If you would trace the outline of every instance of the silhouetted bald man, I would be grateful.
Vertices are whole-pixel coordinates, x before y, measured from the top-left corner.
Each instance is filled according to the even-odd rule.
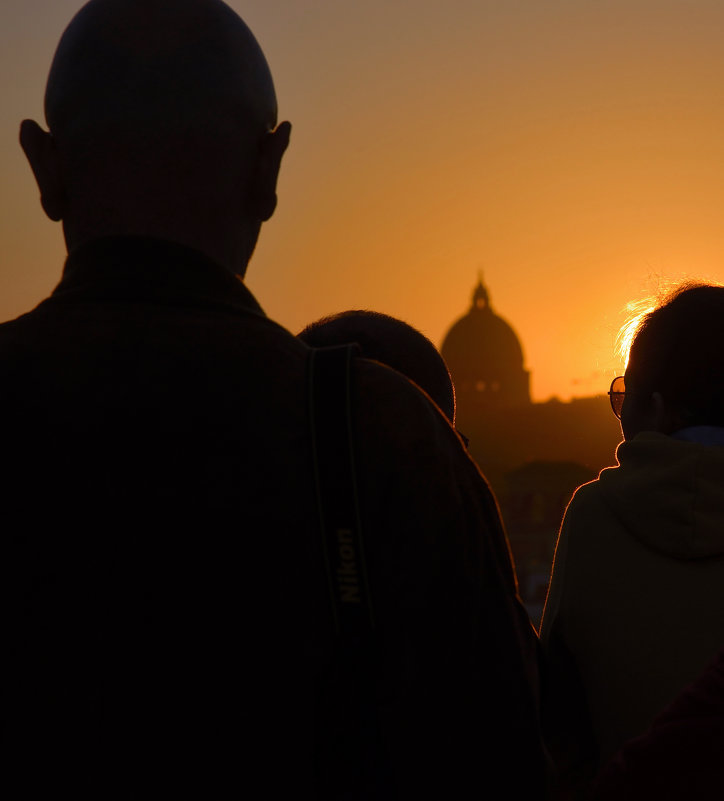
[[[0,327],[2,486],[3,785],[7,798],[180,799],[372,797],[365,765],[342,774],[335,758],[334,713],[345,706],[350,689],[337,663],[313,478],[306,380],[310,349],[267,317],[241,281],[262,224],[274,211],[276,179],[291,127],[277,121],[273,82],[259,46],[238,16],[219,0],[93,0],[77,14],[60,41],[45,94],[48,131],[26,120],[20,134],[49,218],[62,221],[69,254],[59,286],[37,309]],[[399,798],[476,798],[505,778],[511,798],[540,788],[542,769],[537,726],[535,640],[518,600],[494,501],[449,424],[423,394],[395,372],[359,359],[353,369],[355,458],[380,661],[369,683],[382,748]]]

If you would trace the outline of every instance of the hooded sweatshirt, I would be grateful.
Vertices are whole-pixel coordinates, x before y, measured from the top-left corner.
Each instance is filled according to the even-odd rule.
[[[567,508],[556,549],[552,577],[540,632],[550,679],[553,718],[560,711],[559,730],[575,719],[582,706],[586,706],[588,731],[568,732],[569,736],[592,737],[600,766],[627,740],[644,732],[659,712],[700,673],[724,643],[724,448],[645,431],[617,448],[618,467],[603,470],[598,479],[579,488]]]

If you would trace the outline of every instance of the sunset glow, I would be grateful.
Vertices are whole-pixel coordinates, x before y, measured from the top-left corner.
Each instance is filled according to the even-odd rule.
[[[625,322],[621,328],[617,337],[616,350],[625,368],[628,368],[629,357],[632,344],[644,317],[654,310],[658,304],[654,297],[628,303],[626,309],[628,316]]]
[[[352,308],[368,308],[403,318],[440,345],[449,326],[466,311],[480,269],[493,307],[519,334],[535,400],[603,394],[624,363],[615,345],[629,305],[655,294],[661,281],[724,280],[724,53],[724,4],[716,0],[657,0],[474,2],[470,0],[350,3],[231,1],[257,35],[275,76],[281,118],[293,122],[291,145],[282,167],[278,211],[264,229],[248,273],[248,284],[270,316],[294,332],[324,315]],[[58,282],[64,254],[60,228],[43,217],[33,180],[17,143],[17,128],[24,116],[43,121],[42,100],[47,70],[61,31],[81,4],[75,0],[6,0],[0,13],[3,104],[0,113],[0,239],[3,255],[0,277],[0,319],[11,319],[37,304]]]

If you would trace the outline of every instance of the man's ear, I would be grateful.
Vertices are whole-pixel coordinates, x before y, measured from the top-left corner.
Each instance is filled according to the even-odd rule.
[[[21,123],[20,132],[20,144],[29,162],[39,188],[41,197],[41,204],[46,214],[51,220],[56,221],[63,219],[66,208],[66,195],[62,180],[58,155],[54,139],[50,133],[44,130],[35,122],[31,120],[25,120]]]
[[[272,131],[266,133],[259,146],[259,155],[255,172],[251,196],[251,207],[252,217],[261,222],[268,220],[274,212],[277,202],[276,187],[282,158],[289,144],[291,129],[291,124],[287,122],[282,122]]]

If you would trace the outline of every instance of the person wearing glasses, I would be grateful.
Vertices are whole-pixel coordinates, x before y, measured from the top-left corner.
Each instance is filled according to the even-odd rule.
[[[540,631],[546,666],[546,715],[549,744],[560,766],[562,785],[581,786],[626,742],[646,731],[657,714],[702,671],[724,642],[724,287],[689,283],[678,288],[638,323],[625,374],[613,380],[609,394],[614,414],[620,419],[624,440],[617,449],[618,466],[603,470],[598,479],[579,488],[565,511]]]

